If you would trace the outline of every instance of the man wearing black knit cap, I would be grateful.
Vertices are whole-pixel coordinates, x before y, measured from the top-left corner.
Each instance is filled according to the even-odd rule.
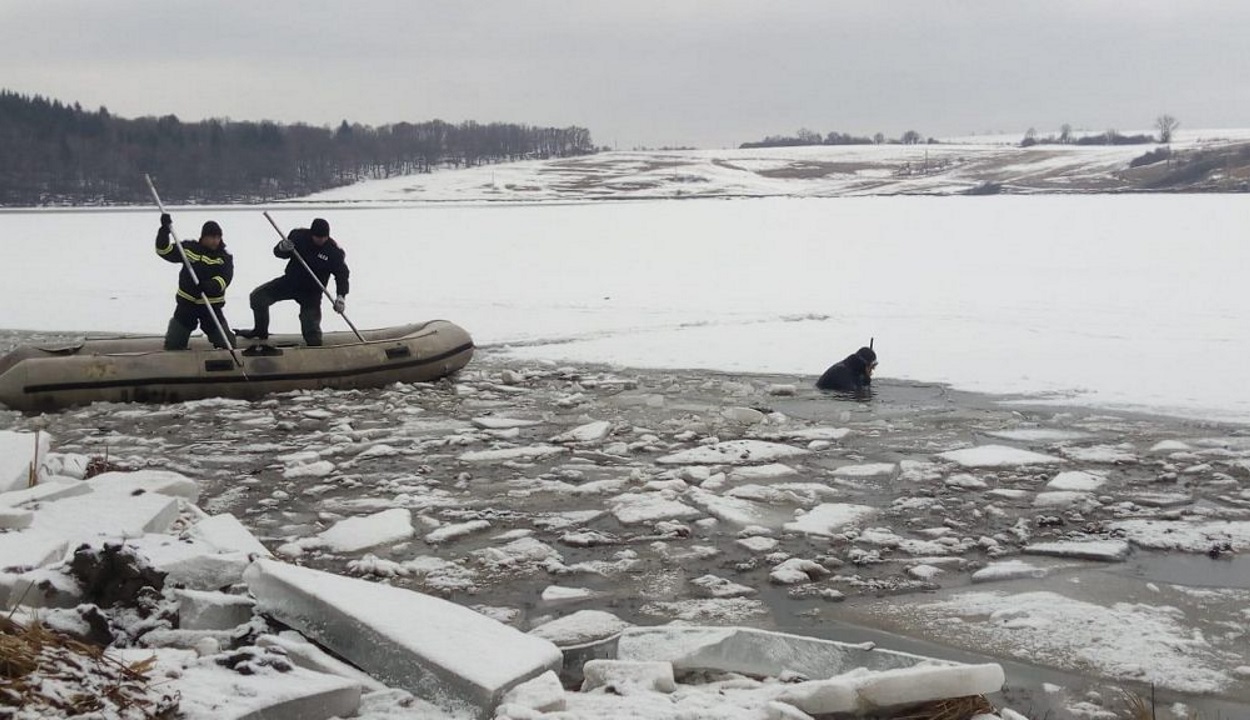
[[[169,322],[164,342],[165,350],[184,350],[188,348],[191,333],[199,326],[215,347],[223,349],[233,347],[233,338],[223,338],[210,313],[215,313],[222,330],[228,333],[227,326],[222,310],[225,303],[225,292],[233,277],[233,258],[225,247],[220,226],[214,221],[204,222],[199,240],[181,241],[181,254],[171,241],[172,218],[168,213],[162,213],[155,243],[156,254],[169,262],[183,265],[179,278],[175,311]],[[195,273],[196,283],[183,261],[183,256]]]
[[[309,347],[323,345],[322,332],[320,326],[322,289],[327,286],[330,276],[334,276],[336,296],[332,308],[341,315],[345,310],[345,298],[349,290],[349,270],[345,262],[345,252],[331,237],[327,220],[316,218],[309,228],[296,228],[274,246],[274,256],[288,261],[283,275],[259,286],[250,295],[250,303],[254,316],[253,329],[236,331],[240,337],[263,340],[269,337],[270,308],[274,303],[285,300],[296,300],[300,307],[299,316],[302,336]]]
[[[845,392],[854,392],[866,390],[871,384],[871,376],[877,365],[877,355],[871,347],[861,347],[859,350],[828,368],[816,383],[816,387],[823,390],[831,390]]]

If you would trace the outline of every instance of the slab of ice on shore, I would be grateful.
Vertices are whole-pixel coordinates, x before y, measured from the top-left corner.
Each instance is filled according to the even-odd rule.
[[[244,576],[257,599],[257,610],[305,634],[387,684],[413,692],[452,712],[465,712],[480,719],[488,717],[505,692],[521,682],[561,667],[562,655],[553,643],[506,626],[460,605],[412,591],[267,560],[257,560]]]

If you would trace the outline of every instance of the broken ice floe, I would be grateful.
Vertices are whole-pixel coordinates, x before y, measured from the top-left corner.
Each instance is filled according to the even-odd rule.
[[[745,440],[722,441],[713,445],[688,449],[658,458],[656,462],[663,465],[709,464],[719,464],[736,465],[770,463],[777,460],[808,454],[808,450],[787,445],[757,440]]]
[[[1057,464],[1065,462],[1064,459],[1025,450],[999,445],[986,445],[971,448],[941,452],[938,456],[962,466],[972,468],[982,468]]]

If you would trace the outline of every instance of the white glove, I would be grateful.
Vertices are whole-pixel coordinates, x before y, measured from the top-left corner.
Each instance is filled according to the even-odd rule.
[[[284,237],[278,244],[278,249],[283,252],[291,252],[294,248],[294,244],[292,240],[288,237]]]
[[[333,308],[335,312],[340,314],[344,313],[345,309],[345,297],[341,295],[337,295],[333,303]]]

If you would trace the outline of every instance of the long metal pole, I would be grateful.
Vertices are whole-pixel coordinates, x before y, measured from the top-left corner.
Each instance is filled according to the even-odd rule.
[[[324,296],[333,303],[334,299],[329,293],[326,287],[319,279],[301,255],[298,250],[293,248],[292,252],[294,256],[308,273],[320,289]],[[359,341],[363,343],[366,341],[345,313],[339,313],[347,323]],[[286,240],[286,236],[266,210],[263,214],[281,238]]]
[[[193,282],[200,291],[200,295],[204,302],[209,315],[220,336],[226,344],[229,351],[237,366],[244,369],[243,362],[237,353],[230,336],[225,331],[205,292],[199,286],[199,279],[187,257],[178,238],[171,225],[170,230],[172,239],[184,266]],[[145,179],[153,197],[161,213],[165,214],[165,208],[149,175],[145,174]],[[243,370],[243,376],[247,378],[246,370]]]

